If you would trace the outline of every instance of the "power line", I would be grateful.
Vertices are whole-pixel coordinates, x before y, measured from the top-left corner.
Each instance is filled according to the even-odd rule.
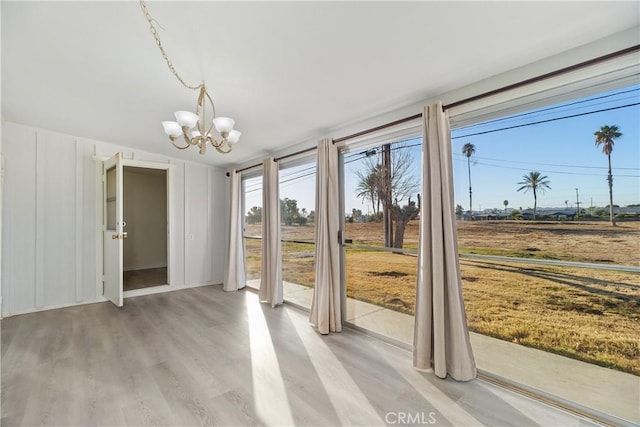
[[[536,162],[517,161],[489,158],[474,156],[474,159],[494,161],[525,164],[540,165],[556,167],[578,168],[591,169],[607,169],[602,166],[593,166],[573,165],[555,164]],[[638,170],[638,168],[615,167],[616,170]],[[464,155],[457,153],[452,154],[457,158],[467,159]]]
[[[556,114],[560,112],[565,113],[571,111],[582,110],[585,108],[592,108],[599,105],[604,105],[611,104],[615,102],[625,101],[631,99],[636,100],[639,98],[635,96],[631,96],[613,100],[595,103],[589,105],[563,109],[562,111],[541,113],[530,117],[529,119],[534,119]],[[508,118],[499,119],[503,124],[515,122],[519,122],[521,118],[506,117]],[[468,127],[484,127],[489,126],[496,123],[485,122],[477,125],[473,125]]]
[[[502,131],[555,121],[578,117],[592,114],[640,105],[640,102],[603,109],[594,110],[578,114],[569,115],[511,126],[463,135],[457,136],[452,136],[452,139],[457,139]],[[511,120],[516,117],[520,117],[569,106],[626,93],[637,91],[638,89],[629,90],[571,103],[525,113],[519,115],[487,122],[477,125],[473,125],[464,129],[467,129],[476,126],[508,120]],[[316,165],[311,165],[307,168],[298,170],[282,177],[280,183],[282,184],[295,181],[315,174]],[[543,166],[594,169],[602,169],[602,167],[592,166],[552,164],[535,162],[515,162],[511,160],[506,160],[476,157],[476,159],[504,162],[508,161],[514,163],[544,165]],[[367,150],[357,153],[348,154],[343,162],[344,165],[369,157],[370,150]],[[404,142],[416,139],[415,137],[393,143],[392,151],[422,146],[422,142],[408,145],[398,145]],[[546,173],[553,173],[571,175],[591,176],[593,174],[561,171],[542,171]],[[523,170],[529,170],[522,168],[503,166],[480,162],[478,163],[486,166],[506,169]],[[252,189],[244,191],[247,193],[258,191],[262,189],[262,183],[249,184],[251,186],[259,186],[259,188]],[[631,175],[617,174],[616,177],[621,177],[638,178],[638,175]],[[616,168],[619,170],[637,170],[634,168]],[[311,170],[315,171],[297,176],[294,175]],[[462,156],[454,152],[457,157]]]
[[[594,176],[593,173],[566,172],[566,171],[542,170],[539,172],[549,173],[562,174],[567,175],[590,176]],[[479,162],[477,163],[486,166],[504,169],[520,170],[529,171],[529,168],[522,168],[505,166]],[[613,176],[620,178],[622,177],[627,178],[640,178],[640,175],[635,175],[617,174]],[[606,178],[606,175],[602,175],[603,178]]]
[[[507,130],[539,124],[544,123],[582,116],[608,111],[640,105],[640,102],[636,103],[626,105],[597,110],[571,115],[533,122],[490,130],[464,135],[452,137],[451,139],[456,139],[463,138]]]
[[[466,128],[470,128],[488,125],[494,123],[498,123],[503,122],[512,121],[517,118],[536,114],[552,110],[559,109],[574,105],[590,102],[597,100],[611,97],[632,92],[636,92],[640,91],[640,87],[636,87],[636,88],[615,93],[591,98],[549,107],[527,112],[506,117],[504,117],[484,122],[468,126]],[[595,105],[602,104],[600,103]]]

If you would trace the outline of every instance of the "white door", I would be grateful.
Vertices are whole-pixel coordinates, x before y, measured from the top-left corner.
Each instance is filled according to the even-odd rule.
[[[123,168],[122,153],[118,152],[115,156],[104,162],[103,173],[103,205],[104,209],[103,220],[103,246],[104,296],[120,308],[123,304],[123,239],[127,237],[124,229],[126,225],[123,218]]]

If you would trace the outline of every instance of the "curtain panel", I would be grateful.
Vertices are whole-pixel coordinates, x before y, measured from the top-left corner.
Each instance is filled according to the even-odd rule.
[[[458,253],[453,191],[452,159],[449,121],[446,113],[442,111],[442,103],[425,106],[423,116],[422,179],[423,197],[420,224],[413,358],[414,367],[421,369],[432,369],[438,377],[445,378],[447,374],[458,381],[467,381],[476,377],[476,367],[471,347],[463,300]]]
[[[272,157],[263,160],[263,206],[262,229],[262,250],[261,277],[259,291],[259,298],[261,302],[269,304],[273,307],[283,303],[282,258],[280,226],[279,176],[278,164]]]
[[[233,291],[244,288],[246,284],[245,267],[245,260],[243,234],[242,190],[241,174],[234,169],[230,173],[230,197],[229,220],[228,245],[225,263],[225,271],[223,285],[223,291]]]
[[[316,218],[316,252],[315,285],[310,317],[310,323],[315,326],[320,334],[327,334],[331,332],[340,332],[342,328],[342,315],[340,281],[340,255],[338,239],[339,217],[339,184],[338,151],[331,139],[323,139],[318,144],[317,153],[316,188],[315,214]]]

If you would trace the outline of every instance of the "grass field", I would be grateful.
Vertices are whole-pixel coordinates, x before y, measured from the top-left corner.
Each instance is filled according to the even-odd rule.
[[[476,332],[630,373],[640,376],[640,275],[613,271],[536,265],[519,262],[498,262],[461,258],[461,266],[466,312],[470,329]],[[458,239],[460,252],[464,254],[487,254],[539,259],[552,259],[618,265],[639,266],[640,222],[625,222],[614,228],[604,222],[567,222],[480,221],[458,223]],[[349,248],[346,253],[347,296],[413,315],[415,299],[416,258],[412,255]],[[283,267],[285,280],[313,287],[314,246],[310,244],[283,243]],[[380,246],[380,224],[347,224],[347,234],[358,244]],[[247,240],[248,271],[259,278],[259,240]],[[313,227],[291,227],[282,231],[285,239],[313,239]],[[417,221],[408,225],[404,247],[416,248],[418,234]]]

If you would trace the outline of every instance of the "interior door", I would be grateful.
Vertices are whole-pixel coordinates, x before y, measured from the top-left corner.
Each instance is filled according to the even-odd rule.
[[[104,198],[103,231],[103,248],[104,296],[120,308],[123,304],[123,239],[127,237],[124,231],[125,223],[123,219],[123,164],[122,153],[118,152],[115,156],[104,162],[103,173],[103,194]]]

